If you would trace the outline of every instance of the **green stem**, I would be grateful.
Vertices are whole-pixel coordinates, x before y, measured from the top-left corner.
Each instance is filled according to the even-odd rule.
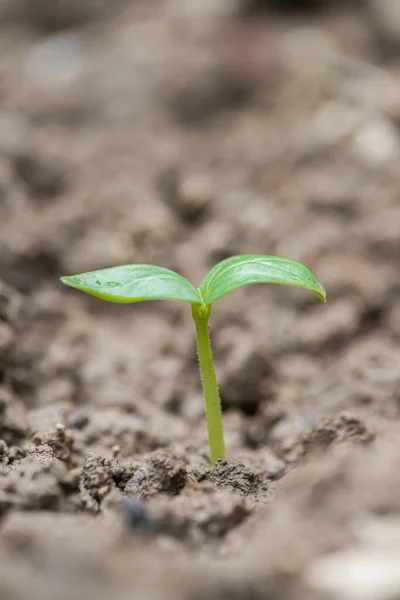
[[[204,394],[211,462],[214,464],[217,460],[225,458],[224,437],[223,428],[221,406],[213,360],[209,334],[208,323],[211,311],[211,306],[197,305],[192,303],[192,313],[196,328],[196,336],[199,364],[203,390]]]

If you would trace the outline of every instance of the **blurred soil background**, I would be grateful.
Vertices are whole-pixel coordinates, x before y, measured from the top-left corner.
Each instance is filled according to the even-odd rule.
[[[0,597],[5,600],[127,599],[150,600],[398,600],[400,596],[400,162],[400,3],[396,0],[218,0],[0,0]],[[148,303],[132,306],[113,306],[61,287],[58,276],[130,262],[155,263],[178,271],[197,285],[214,262],[235,253],[277,254],[306,263],[327,287],[329,304],[323,306],[311,293],[278,286],[252,286],[223,299],[214,307],[211,326],[223,407],[229,460],[210,468],[190,309],[180,303]]]

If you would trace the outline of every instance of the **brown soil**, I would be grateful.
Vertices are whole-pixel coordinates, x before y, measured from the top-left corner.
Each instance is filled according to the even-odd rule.
[[[3,0],[0,6],[0,597],[6,600],[128,599],[175,600],[324,600],[395,600],[400,598],[400,285],[398,259],[400,252],[400,52],[395,26],[388,30],[377,12],[359,2],[178,2],[171,0],[38,1]],[[306,263],[327,287],[329,303],[325,306],[308,292],[275,286],[251,286],[216,303],[211,324],[225,422],[228,459],[210,467],[190,310],[175,302],[115,307],[65,288],[57,280],[62,275],[129,262],[155,263],[176,270],[198,284],[213,263],[233,253],[256,253],[283,255]]]

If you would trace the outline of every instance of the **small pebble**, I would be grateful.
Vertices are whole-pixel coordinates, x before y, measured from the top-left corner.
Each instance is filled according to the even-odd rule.
[[[122,504],[122,511],[125,521],[127,525],[130,530],[149,531],[152,527],[152,522],[148,513],[146,509],[138,502],[134,500],[130,499],[125,499]]]
[[[81,415],[72,420],[68,425],[68,428],[74,430],[78,430],[78,431],[82,430],[87,427],[90,421],[89,417],[86,415]]]
[[[311,587],[319,592],[341,600],[397,600],[400,596],[400,554],[367,548],[367,549],[348,550],[317,559],[306,569],[305,579]]]
[[[400,155],[400,140],[395,127],[389,120],[382,118],[376,118],[365,124],[353,135],[353,147],[356,154],[362,161],[372,166],[379,166],[387,162],[397,159]]]
[[[114,445],[112,448],[112,453],[114,457],[118,456],[119,452],[120,454],[121,449],[119,445]]]

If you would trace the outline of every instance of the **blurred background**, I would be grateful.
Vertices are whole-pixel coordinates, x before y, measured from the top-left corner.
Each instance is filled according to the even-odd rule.
[[[254,598],[388,600],[400,597],[400,499],[399,393],[400,283],[400,0],[0,0],[0,456],[3,460],[0,475],[0,596],[6,600],[104,597],[152,599]],[[276,254],[305,263],[328,289],[327,306],[307,292],[279,286],[250,286],[216,303],[211,323],[230,463],[212,470],[208,467],[206,434],[190,311],[179,303],[146,303],[132,307],[107,304],[62,287],[58,277],[130,262],[152,263],[176,270],[197,285],[215,263],[232,254]]]

